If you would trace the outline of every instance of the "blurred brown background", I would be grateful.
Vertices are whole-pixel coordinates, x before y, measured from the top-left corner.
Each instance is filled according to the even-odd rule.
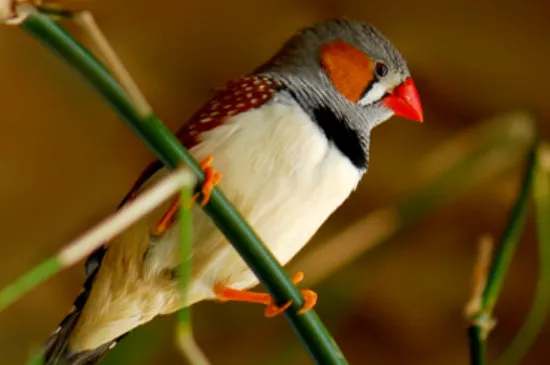
[[[421,125],[395,118],[374,131],[370,170],[357,192],[328,222],[296,262],[373,211],[405,199],[414,189],[416,165],[464,130],[496,114],[525,107],[539,114],[544,135],[548,137],[550,112],[548,100],[550,44],[549,1],[432,1],[283,0],[269,1],[235,0],[184,1],[74,0],[64,4],[90,10],[162,119],[174,130],[208,97],[209,88],[249,71],[268,58],[291,33],[315,20],[342,15],[371,22],[387,35],[407,59],[424,104],[426,122]],[[0,27],[0,116],[3,128],[0,138],[0,232],[0,286],[3,286],[56,251],[59,247],[112,212],[152,154],[81,79],[20,29]],[[470,294],[470,279],[478,238],[485,233],[499,235],[516,192],[521,164],[516,164],[465,190],[456,198],[313,286],[321,296],[317,309],[352,364],[468,364],[468,355],[463,308]],[[193,307],[196,338],[214,364],[309,364],[309,357],[283,318],[263,320],[262,308],[238,304],[203,303]],[[84,278],[81,266],[62,272],[0,315],[0,364],[23,364],[31,349],[43,342],[69,308]],[[498,325],[490,338],[491,359],[502,352],[520,326],[532,297],[537,263],[534,229],[531,218],[496,310]],[[183,364],[173,346],[172,333],[174,318],[162,318],[131,336],[114,351],[110,364],[122,364],[123,353],[131,364]],[[523,363],[529,365],[548,363],[550,327],[546,327]],[[368,237],[339,242],[342,251]]]

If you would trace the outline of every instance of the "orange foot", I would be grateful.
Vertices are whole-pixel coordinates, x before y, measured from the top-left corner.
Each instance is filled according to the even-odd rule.
[[[216,285],[214,288],[215,293],[219,301],[235,301],[242,302],[263,304],[267,306],[264,312],[264,315],[269,318],[280,314],[289,308],[292,303],[292,300],[279,307],[276,305],[271,297],[268,293],[261,293],[242,290],[238,290],[224,287],[221,285]],[[307,289],[301,291],[301,293],[304,298],[305,304],[298,312],[298,314],[303,314],[315,306],[318,298],[317,294],[311,290]],[[293,276],[292,281],[296,284],[302,281],[304,276],[302,272],[298,272]]]
[[[213,156],[208,156],[201,162],[200,166],[205,175],[205,179],[201,187],[201,191],[203,198],[201,202],[201,206],[206,205],[210,197],[212,189],[218,184],[222,177],[222,174],[215,171],[211,166],[213,160]],[[174,220],[179,208],[180,199],[178,196],[171,204],[168,209],[154,227],[151,233],[155,236],[160,236],[165,232]],[[196,201],[201,193],[197,193],[193,195],[192,200]]]
[[[211,192],[214,188],[220,181],[222,177],[222,174],[214,170],[211,165],[213,161],[213,156],[209,155],[200,163],[200,167],[204,172],[205,176],[204,181],[201,188],[201,192],[203,196],[203,198],[201,202],[201,206],[205,206],[208,202],[211,196]],[[200,194],[196,193],[193,197],[193,200],[197,200]]]

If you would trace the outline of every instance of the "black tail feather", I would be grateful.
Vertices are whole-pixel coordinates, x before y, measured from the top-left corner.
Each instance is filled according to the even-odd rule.
[[[87,300],[99,265],[96,266],[86,274],[88,275],[81,292],[73,303],[73,307],[71,311],[61,322],[57,328],[46,342],[43,351],[44,365],[94,365],[113,347],[116,341],[109,342],[93,350],[76,353],[71,353],[68,347],[69,340],[74,330]],[[98,254],[99,262],[102,258],[104,249],[100,249]]]
[[[58,327],[52,334],[45,344],[43,350],[44,365],[93,365],[98,363],[108,351],[114,347],[127,333],[114,340],[95,349],[78,353],[71,353],[68,347],[69,340],[75,328],[91,290],[94,279],[98,271],[107,249],[105,244],[93,252],[88,258],[85,263],[85,273],[87,277],[83,286],[82,292],[78,296],[73,304],[72,310],[62,321]],[[162,167],[162,163],[158,160],[149,165],[120,204],[117,209],[121,207],[134,196],[144,183]]]
[[[58,363],[58,361],[62,361],[61,364],[67,358],[68,352],[67,346],[69,338],[76,324],[80,314],[80,311],[73,311],[66,316],[47,341],[44,347],[44,365],[54,365]]]
[[[67,333],[71,331],[66,329],[61,329],[51,337],[46,345],[44,360],[45,360],[44,365],[94,365],[98,363],[108,351],[112,348],[115,341],[105,344],[93,350],[81,352],[75,354],[71,353],[67,347],[68,339]]]
[[[94,365],[98,363],[109,350],[113,348],[117,341],[112,341],[92,350],[72,354],[68,347],[69,338],[73,331],[80,315],[81,310],[71,312],[65,317],[56,331],[49,338],[44,347],[44,365]]]
[[[112,347],[115,342],[110,342],[112,343],[107,343],[93,350],[81,352],[76,354],[68,354],[65,361],[62,365],[94,365],[99,363],[99,362]]]

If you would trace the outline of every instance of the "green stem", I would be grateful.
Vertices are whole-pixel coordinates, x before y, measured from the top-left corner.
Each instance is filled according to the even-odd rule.
[[[336,344],[316,314],[312,309],[301,316],[296,313],[304,304],[302,296],[273,256],[242,217],[218,189],[214,189],[209,202],[204,209],[261,281],[278,305],[292,300],[292,308],[285,313],[293,328],[306,346],[317,364],[346,364],[347,362]],[[204,178],[203,174],[195,160],[187,150],[183,148],[177,138],[154,115],[144,118],[136,111],[125,92],[104,67],[69,34],[61,27],[44,15],[36,14],[30,16],[20,27],[26,31],[58,55],[81,74],[104,98],[141,139],[146,143],[166,166],[172,169],[185,162],[202,182]]]
[[[63,267],[57,257],[52,257],[34,268],[0,291],[0,312],[1,312],[19,298],[22,294],[27,292],[31,289],[45,281],[58,272]]]
[[[192,197],[194,184],[182,189],[180,196],[180,210],[179,208],[181,242],[180,249],[181,261],[179,273],[179,282],[182,301],[186,302],[187,295],[192,272],[192,264],[191,260],[192,246]],[[209,365],[208,360],[194,340],[191,319],[191,310],[189,306],[186,306],[178,312],[178,321],[176,329],[176,342],[180,351],[190,364],[195,365]]]
[[[526,320],[510,345],[502,355],[498,362],[501,365],[507,365],[518,364],[526,354],[544,325],[550,306],[550,170],[547,162],[543,162],[546,157],[547,160],[549,152],[547,146],[540,146],[537,158],[538,163],[536,168],[533,185],[533,194],[536,215],[539,253],[538,278],[532,305]]]
[[[481,313],[491,314],[502,288],[507,272],[520,239],[521,234],[524,228],[529,206],[529,198],[531,190],[536,163],[536,153],[534,147],[529,153],[520,192],[512,210],[505,229],[492,262],[485,287],[482,296]]]
[[[486,365],[486,344],[483,338],[483,330],[478,326],[473,325],[468,328],[468,334],[470,353],[470,365]]]
[[[470,347],[471,363],[481,365],[486,364],[486,340],[492,326],[492,312],[502,288],[506,275],[514,254],[524,227],[529,206],[529,198],[533,183],[533,178],[536,165],[536,151],[533,147],[529,153],[519,195],[513,207],[505,229],[501,238],[495,255],[492,260],[486,282],[481,297],[481,301],[479,309],[472,317],[473,325],[469,328],[468,333]]]
[[[193,186],[182,189],[180,196],[180,202],[181,202],[179,211],[180,221],[181,246],[180,247],[181,263],[179,271],[179,277],[180,291],[184,302],[186,301],[187,291],[191,277],[191,261],[192,239],[192,210],[188,207],[191,203],[192,192]],[[187,326],[191,327],[190,308],[186,306],[186,307],[180,310],[178,318],[179,326]]]

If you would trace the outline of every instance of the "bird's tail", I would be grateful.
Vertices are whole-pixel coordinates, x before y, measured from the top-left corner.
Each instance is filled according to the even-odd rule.
[[[44,348],[44,365],[93,365],[98,363],[111,347],[111,343],[105,344],[93,350],[76,353],[72,353],[68,348],[68,342],[77,322],[80,312],[74,311],[66,316],[56,331],[50,337],[47,341]]]
[[[80,314],[80,311],[76,311],[72,310],[62,321],[56,330],[55,330],[47,341],[44,347],[44,363],[47,365],[53,365],[60,361],[62,362],[66,360],[68,353],[67,347],[68,341]]]
[[[68,345],[71,336],[75,328],[91,289],[91,285],[95,275],[91,274],[87,279],[81,292],[73,304],[72,310],[61,322],[58,327],[51,335],[44,345],[43,354],[44,365],[93,365],[98,363],[101,359],[114,345],[120,339],[106,343],[95,349],[77,353],[73,353],[69,350]]]

